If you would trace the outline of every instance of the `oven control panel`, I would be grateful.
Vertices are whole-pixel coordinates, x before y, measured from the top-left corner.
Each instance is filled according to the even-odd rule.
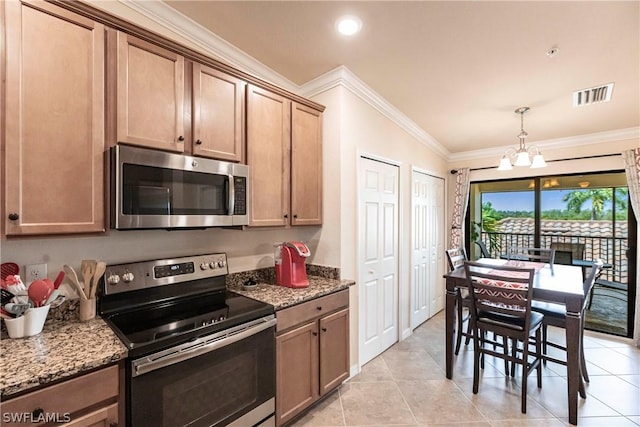
[[[104,278],[104,294],[107,295],[135,290],[221,276],[228,275],[227,257],[225,253],[210,254],[176,258],[112,265],[107,266]]]

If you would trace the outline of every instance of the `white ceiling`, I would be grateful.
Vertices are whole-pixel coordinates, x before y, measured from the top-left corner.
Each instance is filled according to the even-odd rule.
[[[164,0],[166,4],[203,26],[297,85],[301,85],[341,65],[345,66],[453,154],[516,144],[521,121],[514,110],[522,105],[532,107],[525,116],[524,127],[529,134],[528,143],[636,128],[640,125],[640,1],[605,2],[583,1],[372,1],[216,1]],[[576,108],[572,107],[572,91],[615,82],[611,102]],[[362,32],[350,38],[336,34],[334,27],[336,19],[345,14],[356,14],[363,22]],[[560,51],[550,58],[546,53],[553,46]]]

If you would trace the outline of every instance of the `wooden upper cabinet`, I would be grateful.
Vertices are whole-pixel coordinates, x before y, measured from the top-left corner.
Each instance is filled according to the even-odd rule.
[[[105,29],[103,25],[45,2],[3,1],[5,9],[6,41],[6,69],[5,164],[4,186],[5,192],[5,235],[21,235],[99,232],[104,231],[104,197]]]
[[[291,101],[281,96],[249,84],[247,88],[247,116],[246,120],[247,134],[247,163],[250,168],[250,216],[249,225],[256,226],[283,226],[289,223],[290,191],[290,106]]]
[[[243,131],[244,91],[246,83],[239,79],[198,63],[193,63],[193,154],[200,156],[239,162],[243,161]]]
[[[184,68],[184,58],[180,55],[122,32],[117,33],[117,141],[182,153],[185,149],[184,116],[185,83]]]
[[[322,199],[323,195],[322,186],[323,175],[322,170],[323,159],[322,142],[322,113],[293,101],[292,108],[291,191],[291,208],[292,216],[291,225],[317,225],[322,224]]]

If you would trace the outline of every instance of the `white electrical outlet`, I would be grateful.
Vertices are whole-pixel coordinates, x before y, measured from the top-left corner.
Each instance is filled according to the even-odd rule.
[[[43,279],[47,277],[47,264],[34,264],[30,265],[26,265],[26,271],[25,276],[26,284],[30,284],[32,281]]]

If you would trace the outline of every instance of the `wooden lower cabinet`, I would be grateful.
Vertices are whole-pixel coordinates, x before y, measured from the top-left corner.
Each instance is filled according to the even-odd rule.
[[[5,426],[44,425],[63,425],[69,427],[117,427],[119,423],[119,409],[118,405],[119,391],[119,366],[115,365],[40,389],[30,393],[11,399],[2,402],[0,425]]]
[[[276,422],[278,426],[285,424],[304,411],[320,398],[340,385],[349,375],[349,323],[348,290],[344,290],[337,293],[320,298],[277,312],[278,322],[276,340]]]

